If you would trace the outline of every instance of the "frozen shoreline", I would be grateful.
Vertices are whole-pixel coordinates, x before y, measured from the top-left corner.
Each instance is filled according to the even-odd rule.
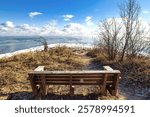
[[[43,48],[43,46],[39,46],[35,47],[27,49],[20,50],[13,52],[2,54],[0,54],[0,58],[11,57],[15,55],[28,52],[41,51]],[[62,43],[59,43],[55,44],[51,44],[47,46],[50,48],[52,48],[58,46],[65,46],[75,48],[92,48],[92,45],[86,45],[80,44],[76,44]]]
[[[43,50],[43,46],[36,46],[38,47],[34,47],[27,49],[20,50],[13,52],[2,54],[0,54],[0,59],[3,58],[11,57],[18,54],[29,52],[39,51]],[[65,46],[74,48],[78,49],[85,48],[92,48],[93,46],[94,45],[86,44],[88,45],[80,44],[76,44],[62,43],[58,43],[54,44],[47,45],[49,46],[47,47],[52,48],[58,46]],[[142,52],[141,55],[143,55],[149,57],[150,57],[150,55],[147,53]]]

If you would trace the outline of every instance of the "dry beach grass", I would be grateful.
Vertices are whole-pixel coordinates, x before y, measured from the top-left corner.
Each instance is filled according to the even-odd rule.
[[[109,65],[114,68],[121,70],[122,74],[122,79],[120,83],[119,91],[119,97],[114,97],[109,95],[107,96],[99,96],[99,91],[98,87],[91,87],[93,86],[85,87],[76,87],[75,93],[77,95],[71,98],[68,94],[69,92],[68,87],[62,86],[49,86],[49,94],[46,99],[144,99],[149,99],[150,93],[150,80],[149,76],[150,72],[150,63],[149,58],[144,58],[136,59],[132,61],[125,61],[124,63],[114,62],[116,61],[108,62],[102,54],[98,54],[99,51],[87,49],[83,49],[71,48],[64,46],[56,46],[58,47],[51,48],[46,51],[41,51],[29,52],[16,55],[8,58],[4,58],[0,59],[0,99],[35,99],[32,94],[30,84],[27,78],[27,73],[32,70],[41,65],[46,67],[46,70],[73,70],[96,69],[100,69],[100,66],[105,65]],[[131,97],[131,93],[132,94],[139,95],[136,96]],[[140,95],[142,95],[142,98],[137,98]]]
[[[71,70],[82,69],[86,62],[86,59],[82,58],[83,57],[77,54],[76,53],[76,52],[80,54],[82,53],[82,49],[81,49],[80,53],[74,49],[72,48],[73,49],[64,46],[62,47],[58,47],[52,48],[47,51],[38,51],[25,53],[13,56],[9,58],[4,58],[0,59],[0,99],[6,99],[11,93],[20,92],[31,92],[31,90],[29,82],[27,80],[27,73],[32,70],[33,70],[40,65],[44,65],[47,71],[48,70]]]
[[[106,60],[104,56],[106,56],[105,55],[99,52],[97,48],[93,49],[88,52],[88,55],[93,57],[94,58],[94,62],[96,62],[99,64],[104,65],[108,65],[115,69],[119,69],[121,72],[121,76],[122,78],[120,82],[120,94],[125,96],[126,99],[150,99],[150,59],[149,57],[141,56],[130,59],[126,59],[126,60],[122,62],[118,62],[118,60],[110,61]]]

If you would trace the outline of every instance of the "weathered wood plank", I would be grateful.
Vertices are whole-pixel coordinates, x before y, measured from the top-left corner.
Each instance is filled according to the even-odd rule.
[[[72,80],[81,80],[79,79],[88,80],[99,80],[104,79],[102,77],[98,78],[90,78],[86,77],[88,78],[84,78],[80,77],[82,78],[72,78]],[[45,79],[47,80],[70,80],[70,78],[57,78],[53,77],[49,78],[49,77]],[[39,78],[35,79],[38,80],[38,79]]]
[[[90,78],[96,77],[94,78],[99,77],[97,78],[102,77],[103,77],[103,74],[72,74],[73,79],[74,78],[78,78],[79,76],[79,78],[84,77],[82,78],[87,77],[92,77]],[[47,77],[53,77],[58,78],[56,77],[61,78],[67,78],[65,77],[70,78],[70,74],[65,74],[67,75],[61,74],[45,74],[45,77],[49,78]],[[40,74],[34,74],[34,77],[39,77],[42,75]],[[114,74],[108,74],[108,77],[114,76]]]
[[[57,74],[59,75],[70,74],[74,75],[79,74],[77,75],[81,74],[81,75],[85,74],[85,75],[89,74],[93,75],[91,74],[117,74],[121,72],[118,70],[109,71],[107,70],[103,70],[101,71],[32,71],[28,73],[31,74],[35,74],[39,75],[44,74]]]
[[[82,85],[87,84],[91,85],[89,84],[93,84],[96,83],[94,84],[99,85],[103,83],[100,81],[86,81],[82,82],[78,81],[73,81],[72,83],[73,85],[77,84],[75,85],[79,85],[83,84]],[[46,81],[47,86],[49,83],[49,85],[54,84],[60,84],[58,83],[62,84],[65,83],[63,84],[67,83],[70,84],[70,82],[68,81]],[[106,81],[107,84],[113,84],[113,81]],[[34,81],[39,84],[42,82],[40,81]]]

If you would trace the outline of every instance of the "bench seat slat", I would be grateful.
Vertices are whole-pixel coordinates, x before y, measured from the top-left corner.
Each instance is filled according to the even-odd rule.
[[[98,83],[96,85],[102,84],[99,82],[101,81],[89,81],[91,82],[87,81],[81,82],[76,81],[72,81],[73,84],[80,84],[78,85],[82,84],[83,84],[83,85],[88,83],[89,84]],[[61,83],[59,84],[68,83],[69,86],[70,82],[68,81],[46,81],[46,84],[56,84],[54,83],[58,84]],[[111,84],[109,83],[113,83],[113,81],[106,81],[106,83]],[[38,84],[42,82],[40,81],[36,81],[37,82],[34,82]]]
[[[99,85],[101,83],[91,82],[81,83],[77,82],[73,82],[72,85]],[[64,82],[60,81],[62,82],[48,82],[45,84],[58,85],[70,85],[70,82]],[[38,83],[40,83],[39,81]]]
[[[96,85],[96,86],[101,84],[97,83],[79,83],[81,84],[77,83],[73,83],[73,87],[75,85]],[[51,85],[63,85],[61,86],[68,85],[69,87],[70,83],[51,83]],[[108,85],[112,85],[112,83],[108,83]],[[49,85],[48,83],[47,85]]]
[[[73,77],[72,79],[76,80],[77,79],[78,80],[83,79],[87,80],[86,79],[90,80],[91,79],[91,80],[98,79],[102,79],[102,77],[92,77],[94,78],[84,77],[77,77],[79,78]],[[65,80],[69,79],[68,80],[71,78],[60,78],[50,77],[52,78],[49,77],[45,78],[50,80],[51,78],[52,80],[55,79],[53,80],[57,79],[55,80],[60,79],[60,80],[67,79]],[[38,78],[37,77],[37,79],[38,79]]]
[[[86,75],[80,74],[82,75],[72,75],[72,77],[84,77],[82,78],[87,77],[92,77],[90,78],[97,77],[102,77],[104,75],[100,74],[84,74]],[[62,78],[66,78],[66,77],[70,78],[70,75],[56,75],[50,74],[46,74],[45,77],[49,77]],[[35,76],[33,77],[40,77],[42,75],[40,74],[36,75],[38,74],[34,75],[36,74],[31,74]],[[108,76],[114,76],[114,74],[108,74]]]
[[[87,81],[95,81],[104,79],[101,77],[99,78],[72,78],[73,81],[78,81],[82,80]],[[46,81],[70,81],[70,78],[46,78]],[[109,81],[114,81],[113,77],[110,77],[106,80]],[[41,79],[40,78],[36,78],[33,80],[37,81],[41,81]]]
[[[72,82],[80,82],[78,83],[83,82],[101,82],[102,80],[103,79],[99,80],[72,80]],[[68,80],[46,80],[46,82],[56,82],[60,81],[61,83],[61,81],[66,82],[71,82]],[[40,80],[36,80],[36,82],[42,82]]]
[[[104,76],[100,76],[96,75],[98,76],[86,75],[88,76],[84,75],[86,76],[72,76],[72,78],[102,78]],[[64,78],[71,78],[68,76],[45,76],[45,78],[59,78],[57,79],[61,78],[59,79]],[[34,78],[39,78],[40,76],[41,75],[37,76],[34,75]],[[107,77],[111,77],[115,75],[110,75]]]
[[[103,79],[103,77],[72,77],[73,80],[78,80],[82,79],[87,80],[96,80]],[[61,78],[55,77],[46,77],[47,80],[69,80],[71,78],[61,77],[63,78],[59,77]],[[112,77],[108,77],[107,80],[114,80],[114,78]],[[37,80],[41,79],[37,77],[35,78],[33,79],[35,80]]]

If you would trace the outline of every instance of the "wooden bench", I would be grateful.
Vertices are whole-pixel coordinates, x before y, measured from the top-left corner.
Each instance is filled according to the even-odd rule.
[[[109,91],[111,95],[116,96],[117,94],[118,82],[119,84],[120,71],[118,70],[114,70],[110,67],[108,66],[104,66],[104,70],[90,71],[44,71],[44,66],[39,66],[39,67],[35,69],[35,70],[28,73],[29,79],[31,84],[32,90],[35,96],[36,96],[40,93],[43,96],[47,95],[47,86],[50,85],[69,85],[70,87],[70,95],[74,95],[74,86],[77,85],[99,85],[101,88],[101,93],[102,95],[106,95],[107,90]]]

